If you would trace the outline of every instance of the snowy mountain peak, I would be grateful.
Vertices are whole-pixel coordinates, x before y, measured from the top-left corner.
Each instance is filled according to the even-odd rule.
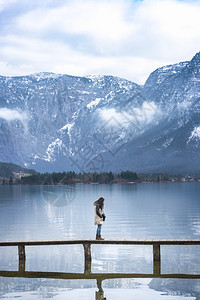
[[[174,75],[179,74],[186,65],[187,67],[188,62],[187,61],[185,62],[181,62],[173,65],[169,65],[161,67],[155,70],[155,71],[151,73],[147,80],[145,84],[146,87],[154,85],[160,84],[168,77]]]
[[[188,66],[187,67],[189,71],[190,69],[190,73],[192,73],[196,78],[196,75],[198,75],[197,77],[199,77],[200,69],[200,52],[198,52],[192,59],[188,64]]]
[[[196,61],[200,62],[200,52],[198,52],[198,54],[197,52],[193,58],[192,58],[191,62]]]
[[[32,77],[33,77],[37,79],[38,80],[43,79],[54,78],[54,79],[59,77],[63,75],[59,74],[57,74],[49,72],[40,72],[38,73],[34,73],[29,76]]]

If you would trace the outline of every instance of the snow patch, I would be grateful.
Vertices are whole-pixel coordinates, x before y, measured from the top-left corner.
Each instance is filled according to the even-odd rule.
[[[169,146],[172,142],[174,139],[175,138],[171,138],[167,139],[163,145],[164,148],[170,147]]]
[[[182,110],[188,109],[192,104],[192,102],[190,101],[185,100],[182,102],[178,102],[177,107],[179,111]]]
[[[105,77],[102,75],[90,75],[86,76],[86,78],[91,79],[93,81],[101,80]]]
[[[61,76],[61,74],[58,74],[46,72],[39,72],[41,73],[37,73],[31,74],[31,76],[36,78],[37,80],[38,81],[42,79],[54,78],[55,79]]]
[[[57,138],[56,140],[49,145],[46,152],[47,156],[47,157],[44,158],[45,161],[52,162],[56,160],[56,158],[54,154],[54,153],[57,147],[58,151],[58,153],[59,153],[64,150],[67,150],[66,146],[63,143],[61,139]]]
[[[71,142],[71,132],[70,134],[71,129],[74,125],[76,123],[72,122],[74,123],[68,123],[59,130],[62,134],[63,133],[67,130],[67,133],[69,137],[69,138]]]
[[[60,129],[59,131],[63,131],[68,130],[69,133],[69,130],[73,127],[74,123],[69,123],[67,124]]]
[[[91,101],[88,105],[87,103],[87,108],[90,109],[98,105],[101,100],[103,100],[103,98],[96,98],[96,100]]]
[[[196,127],[195,127],[191,133],[191,134],[187,142],[187,145],[191,140],[195,139],[193,140],[199,140],[200,138],[200,126]]]
[[[157,148],[158,151],[160,151],[169,147],[173,141],[175,139],[173,138],[168,138],[168,140],[167,138],[165,142],[164,142],[160,148]],[[153,142],[157,140],[155,139],[153,140],[151,141]]]
[[[81,91],[83,90],[77,90],[78,94],[79,93],[88,95],[92,93],[88,91],[83,91],[85,90]]]

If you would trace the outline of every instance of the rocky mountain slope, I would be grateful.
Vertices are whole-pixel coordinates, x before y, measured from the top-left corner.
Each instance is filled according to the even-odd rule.
[[[200,172],[199,158],[200,132],[200,53],[197,53],[191,61],[159,68],[150,75],[143,87],[132,82],[112,76],[98,76],[78,77],[48,73],[42,73],[19,77],[6,77],[0,76],[0,161],[16,163],[41,171],[73,170],[82,172],[119,171],[128,169],[140,172],[155,172],[159,171],[194,173]]]

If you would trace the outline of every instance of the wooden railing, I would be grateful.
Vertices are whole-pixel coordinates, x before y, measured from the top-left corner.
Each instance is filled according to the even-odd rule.
[[[98,274],[92,274],[91,269],[92,262],[91,247],[92,244],[113,245],[153,245],[153,274],[135,274],[138,277],[154,277],[173,278],[176,274],[161,274],[161,245],[200,245],[200,240],[190,239],[139,239],[133,239],[125,240],[127,239],[113,240],[99,240],[85,239],[83,240],[65,240],[31,241],[0,241],[0,247],[16,246],[18,247],[19,265],[19,269],[18,273],[19,275],[23,273],[30,277],[34,276],[38,277],[40,273],[41,274],[45,275],[41,272],[26,272],[25,269],[26,254],[25,249],[28,246],[56,245],[65,245],[82,244],[84,249],[84,274],[82,274],[77,273],[78,278],[82,278],[85,276],[84,278],[93,278],[93,275],[97,278]],[[76,277],[76,274],[73,275],[69,273],[54,273],[48,272],[50,278],[59,277],[59,276],[64,277],[69,276]],[[0,271],[0,276],[8,276],[12,273],[17,276],[17,271]],[[182,278],[186,278],[188,276],[193,276],[196,278],[200,278],[200,275],[187,275],[181,274],[186,277],[179,277]],[[110,278],[114,278],[115,274],[107,274]],[[106,274],[99,274],[102,277],[106,277]],[[130,274],[133,278],[134,274],[131,274]],[[124,274],[125,275],[129,276],[129,274]],[[177,274],[178,278],[180,274]]]

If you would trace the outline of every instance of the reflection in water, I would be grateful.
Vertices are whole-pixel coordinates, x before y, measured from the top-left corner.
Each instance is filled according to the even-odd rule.
[[[106,208],[107,216],[103,231],[105,238],[155,238],[170,239],[183,238],[196,239],[200,238],[200,207],[199,202],[200,184],[196,183],[177,184],[95,185],[77,185],[73,191],[73,202],[67,198],[70,194],[60,186],[55,186],[57,201],[52,205],[53,198],[47,198],[43,188],[39,186],[0,186],[0,240],[36,240],[83,239],[94,238],[96,229],[93,223],[93,202],[102,194],[106,200]],[[199,246],[179,246],[175,247],[161,246],[162,265],[154,268],[154,275],[152,275],[152,247],[139,247],[121,246],[117,247],[105,246],[92,246],[92,264],[91,275],[83,276],[84,262],[82,245],[78,246],[40,247],[27,247],[26,273],[24,263],[18,266],[17,249],[0,249],[0,270],[16,270],[9,275],[1,272],[0,276],[9,276],[0,278],[0,298],[16,299],[18,297],[28,300],[47,298],[62,300],[68,298],[74,300],[82,298],[89,300],[93,300],[97,297],[108,300],[113,299],[167,299],[180,300],[185,298],[200,297],[200,267]],[[62,207],[63,200],[67,200],[67,205]],[[107,278],[103,272],[109,273]],[[96,282],[101,279],[101,285]],[[177,277],[169,274],[176,273]],[[73,274],[77,278],[69,277]],[[38,270],[44,271],[36,274]],[[70,274],[65,272],[77,272]],[[184,274],[195,274],[185,276]],[[86,269],[90,270],[90,265]]]
[[[97,283],[98,291],[96,291],[95,295],[95,297],[96,295],[95,300],[106,300],[106,298],[104,296],[104,292],[102,288],[102,279],[97,279]]]
[[[180,300],[180,293],[175,290],[176,287],[180,285],[180,289],[182,289],[182,294],[192,300],[191,296],[199,296],[199,281],[196,281],[196,290],[187,294],[184,292],[185,288],[185,278],[190,279],[187,283],[189,282],[189,287],[192,287],[192,283],[191,279],[200,279],[200,275],[174,274],[155,275],[151,274],[116,274],[118,273],[111,274],[75,273],[38,272],[22,271],[0,271],[0,276],[8,278],[8,276],[12,280],[5,289],[1,286],[0,296],[4,294],[4,299],[8,295],[9,299],[13,299],[17,297],[22,297],[22,294],[20,286],[23,287],[23,292],[26,292],[26,299],[36,299],[28,297],[34,294],[38,300],[42,290],[42,297],[48,298],[63,299],[75,289],[77,290],[84,287],[82,283],[82,279],[92,282],[95,278],[97,290],[95,292],[95,298],[90,298],[97,300],[109,300],[109,291],[106,287],[106,291],[107,296],[105,297],[102,285],[103,281],[106,282],[106,286],[115,290],[115,299],[122,299],[118,296],[122,293],[122,286],[124,290],[124,295],[128,295],[126,299],[133,299],[128,297],[129,293],[126,289],[130,290],[133,293],[140,294],[140,298],[135,299],[157,299],[161,296],[160,291],[166,292],[166,284],[173,292],[173,297],[165,295],[167,297],[160,299],[169,299]],[[146,282],[139,284],[139,278],[144,278],[149,279],[149,287],[159,291],[158,293],[151,292],[145,283]],[[14,282],[13,281],[14,277],[19,280],[17,290],[13,291]],[[80,293],[78,296],[73,294],[73,299],[79,299]],[[134,284],[129,280],[137,278]],[[175,286],[174,285],[174,280],[178,280]],[[149,297],[148,292],[154,298]],[[139,287],[141,288],[140,292],[137,291]],[[151,281],[152,277],[157,279]],[[33,282],[27,281],[29,278]],[[118,294],[117,286],[119,290],[119,295]],[[33,293],[34,289],[37,293]],[[184,281],[179,281],[184,279]],[[87,288],[89,287],[87,283]],[[26,283],[30,282],[30,284]]]

